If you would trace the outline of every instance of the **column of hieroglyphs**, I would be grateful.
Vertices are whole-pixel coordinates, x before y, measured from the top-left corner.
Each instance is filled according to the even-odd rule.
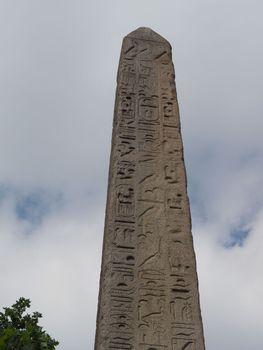
[[[204,350],[204,343],[200,310],[195,258],[192,241],[190,212],[186,188],[186,180],[180,126],[179,115],[170,45],[166,40],[148,28],[140,28],[124,38],[119,66],[113,130],[105,229],[95,350]]]

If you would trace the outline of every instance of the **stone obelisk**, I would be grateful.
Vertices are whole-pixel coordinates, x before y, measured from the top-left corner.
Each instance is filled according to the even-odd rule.
[[[191,230],[191,224],[179,115],[170,45],[166,40],[149,28],[139,28],[124,38],[121,53],[117,81],[117,87],[114,117],[104,238],[95,350],[205,350],[199,301],[198,282]]]

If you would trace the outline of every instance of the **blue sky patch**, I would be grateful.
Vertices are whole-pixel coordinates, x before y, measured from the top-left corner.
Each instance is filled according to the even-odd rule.
[[[231,232],[228,241],[223,245],[227,248],[232,248],[236,246],[241,247],[244,245],[245,241],[249,235],[250,231],[250,229],[239,227],[241,228],[235,229]]]
[[[21,220],[26,221],[34,225],[38,225],[42,223],[43,218],[51,212],[51,210],[57,208],[60,203],[62,199],[60,194],[49,193],[49,192],[43,190],[34,191],[26,194],[19,193],[18,196],[15,207],[15,211],[17,218]]]

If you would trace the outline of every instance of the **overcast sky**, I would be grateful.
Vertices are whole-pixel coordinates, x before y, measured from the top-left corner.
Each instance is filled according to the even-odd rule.
[[[60,341],[59,350],[89,350],[93,348],[108,169],[117,66],[123,36],[141,26],[150,27],[166,38],[172,45],[181,118],[193,225],[193,233],[197,259],[203,320],[207,350],[262,350],[263,344],[262,321],[263,269],[263,137],[263,98],[263,41],[262,0],[135,0],[131,1],[49,0],[0,0],[0,273],[0,308],[10,305],[21,296],[32,299],[32,309],[44,313],[43,325],[50,334]]]

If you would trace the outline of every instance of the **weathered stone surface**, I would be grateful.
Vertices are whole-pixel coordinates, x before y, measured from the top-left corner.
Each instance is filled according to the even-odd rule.
[[[164,38],[147,28],[140,28],[124,37],[118,72],[116,102],[114,117],[104,240],[95,350],[204,350],[204,342],[200,309],[195,259],[191,231],[191,221],[186,186],[186,178],[179,115],[170,45]]]

